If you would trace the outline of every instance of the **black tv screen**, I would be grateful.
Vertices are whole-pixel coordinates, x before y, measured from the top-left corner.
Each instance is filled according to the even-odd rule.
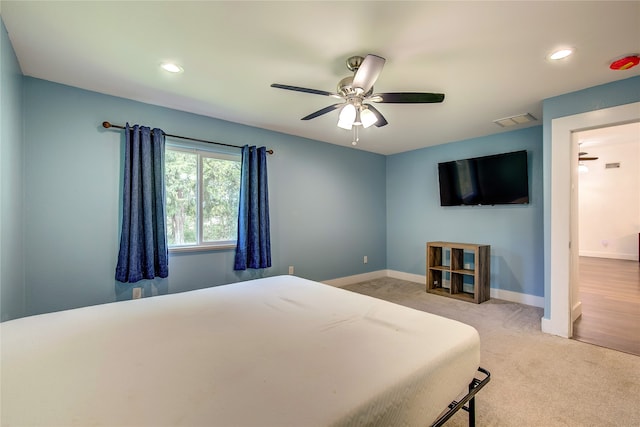
[[[529,203],[527,150],[518,151],[493,155],[439,163],[438,168],[441,206],[480,205],[525,204]]]

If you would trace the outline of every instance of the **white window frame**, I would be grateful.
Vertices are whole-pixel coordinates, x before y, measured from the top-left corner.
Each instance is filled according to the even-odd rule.
[[[235,249],[237,245],[237,239],[207,242],[203,242],[202,202],[204,196],[203,175],[202,177],[203,163],[203,157],[241,162],[241,153],[236,154],[208,149],[208,147],[198,144],[176,143],[167,142],[165,149],[168,150],[192,153],[197,155],[197,169],[196,192],[197,196],[196,205],[196,234],[197,240],[196,244],[168,245],[169,252],[188,252],[218,250],[229,249]]]

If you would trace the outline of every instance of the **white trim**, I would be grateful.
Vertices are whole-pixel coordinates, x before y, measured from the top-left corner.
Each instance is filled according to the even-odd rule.
[[[638,257],[634,254],[624,253],[605,252],[593,251],[587,251],[581,250],[579,256],[584,257],[604,258],[611,259],[625,260],[638,261]]]
[[[541,327],[543,332],[566,337],[571,337],[572,324],[571,320],[572,314],[570,280],[570,235],[569,231],[571,210],[570,203],[572,134],[577,131],[596,128],[637,121],[640,119],[640,102],[627,104],[554,119],[551,122],[551,189],[550,210],[549,273],[548,295],[549,307],[548,318],[541,319]]]
[[[490,288],[490,297],[493,298],[507,301],[541,308],[544,308],[544,297],[537,296],[529,294],[521,293],[502,289]]]
[[[562,335],[563,331],[554,329],[556,325],[549,319],[543,317],[541,320],[541,330],[546,333],[560,336],[565,338],[569,338],[568,335]],[[564,331],[565,331],[566,334],[566,328]]]
[[[387,277],[423,284],[426,290],[426,276],[398,271],[392,270],[379,270],[373,272],[333,279],[321,282],[332,286],[341,287],[364,281]],[[490,288],[490,298],[498,299],[521,304],[543,308],[544,306],[544,299],[543,297],[506,290]]]
[[[408,273],[392,270],[388,270],[388,277],[394,278],[396,279],[408,281],[425,285],[426,290],[426,276]]]
[[[219,244],[190,245],[183,245],[169,246],[168,249],[170,254],[173,253],[190,252],[207,251],[226,250],[235,249],[237,246],[236,241],[231,241],[227,243],[223,241]]]
[[[366,273],[349,276],[327,280],[320,282],[322,283],[337,287],[343,287],[352,284],[384,277],[388,277],[387,270],[380,270],[372,272]]]
[[[175,139],[167,135],[167,139],[165,145],[172,150],[194,153],[194,154],[199,153],[207,157],[213,157],[225,160],[241,162],[241,152],[237,151],[243,147],[228,147],[205,142],[192,140],[188,142],[182,139]]]
[[[575,322],[582,314],[582,305],[581,301],[577,301],[572,308],[572,311],[571,316],[572,322]]]

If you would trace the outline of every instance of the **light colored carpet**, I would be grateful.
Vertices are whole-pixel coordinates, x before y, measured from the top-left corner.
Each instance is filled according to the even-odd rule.
[[[640,357],[576,341],[541,333],[540,326],[543,309],[494,299],[479,305],[425,293],[423,284],[388,278],[383,278],[346,286],[346,289],[460,321],[473,326],[478,330],[481,341],[481,366],[490,371],[492,380],[476,395],[476,426],[597,426],[640,427]],[[467,426],[467,412],[459,411],[446,426]]]

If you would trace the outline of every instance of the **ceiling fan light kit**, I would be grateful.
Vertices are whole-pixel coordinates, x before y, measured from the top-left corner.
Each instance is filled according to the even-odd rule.
[[[358,127],[368,128],[373,125],[380,127],[387,125],[387,121],[384,117],[371,103],[442,103],[446,95],[439,93],[402,92],[382,93],[373,93],[373,86],[381,73],[386,60],[379,56],[370,54],[365,57],[353,56],[347,59],[346,67],[355,74],[342,79],[338,84],[336,93],[301,87],[273,83],[270,87],[338,98],[345,101],[341,104],[334,104],[303,117],[302,120],[309,120],[330,112],[336,109],[340,109],[337,126],[346,130],[354,130],[353,146],[358,142]]]
[[[341,110],[339,114],[338,126],[342,128],[347,130],[351,130],[353,124],[356,118],[356,107],[352,104],[346,104]]]
[[[362,125],[365,129],[369,127],[377,122],[377,118],[374,113],[372,113],[365,105],[360,111],[360,116]]]

